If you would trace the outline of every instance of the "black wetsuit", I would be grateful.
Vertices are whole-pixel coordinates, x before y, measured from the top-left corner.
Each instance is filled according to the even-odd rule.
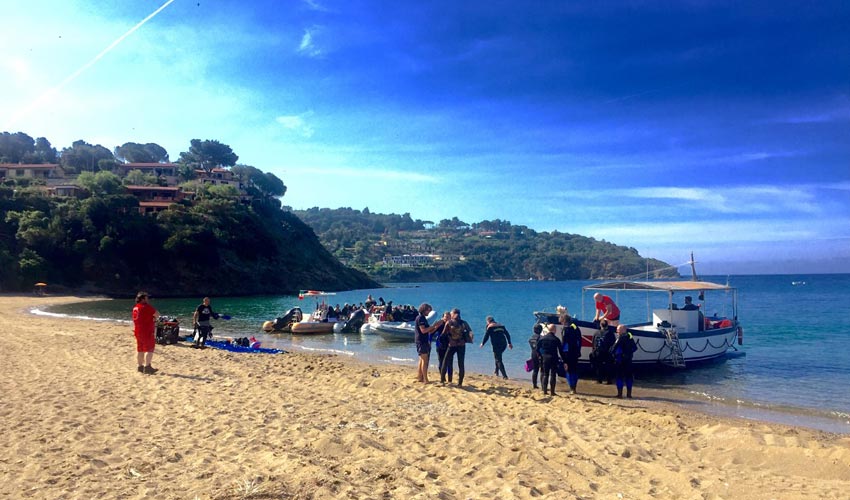
[[[613,359],[611,355],[611,349],[616,339],[614,332],[614,328],[609,326],[606,331],[594,335],[594,358],[593,363],[595,367],[594,369],[598,383],[605,381],[610,384],[612,379]]]
[[[504,352],[508,346],[512,344],[508,330],[503,325],[496,323],[491,323],[487,328],[482,342],[482,346],[487,344],[488,340],[491,340],[495,363],[495,373],[498,377],[500,371],[504,379],[508,379],[502,357]]]
[[[456,320],[450,320],[446,325],[445,329],[449,338],[447,350],[444,361],[441,367],[441,382],[445,382],[445,378],[449,367],[453,364],[453,358],[457,354],[458,368],[458,387],[462,386],[465,373],[465,356],[467,332],[469,331],[469,325],[463,320],[460,319]]]
[[[449,337],[445,327],[445,322],[432,334],[432,338],[435,340],[438,357],[438,368],[442,374],[442,368],[446,358],[446,354],[449,348]],[[453,370],[451,364],[449,364],[446,371],[448,377],[448,381],[452,383],[452,378]]]
[[[622,391],[624,384],[627,390],[627,397],[632,397],[633,375],[632,363],[633,355],[637,348],[636,344],[631,333],[627,333],[619,335],[611,350],[614,361],[614,365],[616,376],[616,384],[618,393],[618,397],[622,397]]]
[[[528,342],[531,348],[532,376],[533,387],[538,389],[538,376],[542,363],[540,355],[537,350],[538,343],[542,336],[538,333],[533,333]]]
[[[563,357],[567,366],[568,378],[570,388],[573,392],[577,389],[578,375],[578,361],[580,357],[581,343],[581,335],[578,326],[571,322],[563,328],[563,347],[564,353]]]
[[[538,341],[537,350],[541,357],[543,370],[542,383],[544,394],[547,392],[547,387],[551,387],[551,394],[555,395],[555,389],[557,374],[557,364],[562,355],[561,353],[562,345],[560,340],[553,334],[547,334]]]

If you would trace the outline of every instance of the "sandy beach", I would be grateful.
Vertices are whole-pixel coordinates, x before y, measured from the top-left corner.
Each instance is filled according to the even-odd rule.
[[[601,394],[560,395],[548,399],[525,385],[469,374],[464,388],[414,383],[415,367],[366,364],[336,356],[235,354],[212,349],[196,350],[181,346],[158,346],[153,363],[161,372],[149,376],[136,372],[132,325],[28,315],[30,307],[85,299],[70,297],[0,296],[0,422],[4,423],[0,446],[0,498],[74,499],[111,498],[203,499],[270,498],[618,498],[757,499],[847,498],[850,487],[850,437],[811,430],[700,414],[653,397],[622,400]],[[580,390],[600,390],[586,382]],[[432,361],[432,380],[438,377]]]

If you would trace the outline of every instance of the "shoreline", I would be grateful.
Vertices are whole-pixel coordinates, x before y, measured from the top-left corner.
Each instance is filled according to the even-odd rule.
[[[850,435],[850,416],[836,410],[800,407],[789,405],[778,405],[752,400],[727,398],[693,390],[687,386],[673,387],[668,386],[642,385],[639,380],[635,387],[639,398],[646,401],[660,401],[709,415],[744,419],[750,421],[779,424],[839,434]],[[319,356],[326,355],[343,355],[368,365],[406,367],[415,368],[416,362],[415,358],[382,360],[361,356],[357,353],[328,348],[308,348],[301,345],[292,345],[284,348],[307,355]],[[47,304],[38,312],[31,312],[36,308],[28,308],[26,312],[36,315],[85,321],[112,322],[119,324],[131,324],[130,320],[69,315],[45,310],[53,305],[102,300],[115,300],[109,297],[99,296],[78,297],[79,300],[64,300],[65,296],[56,296],[61,302]],[[579,396],[593,396],[617,401],[613,396],[615,390],[613,385],[600,385],[587,378],[581,378],[579,385]],[[521,372],[518,377],[514,376],[507,382],[485,373],[475,373],[468,369],[467,374],[483,377],[495,385],[506,384],[531,390],[530,373]],[[428,373],[433,378],[439,374],[434,365],[433,355]],[[559,379],[559,388],[563,380]]]
[[[464,387],[415,384],[415,370],[408,366],[368,364],[347,356],[301,354],[247,355],[209,349],[203,351],[176,346],[157,346],[153,364],[161,370],[155,376],[136,373],[131,325],[30,315],[29,307],[80,300],[75,297],[0,297],[0,302],[0,388],[5,398],[0,413],[9,430],[0,437],[0,497],[21,498],[199,498],[617,498],[844,498],[850,485],[850,437],[796,427],[705,414],[650,396],[627,400],[590,395],[545,397],[529,389],[476,374],[469,375]]]

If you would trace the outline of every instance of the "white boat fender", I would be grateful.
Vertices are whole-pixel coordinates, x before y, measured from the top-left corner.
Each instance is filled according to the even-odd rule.
[[[738,345],[742,345],[743,343],[743,329],[740,325],[737,328],[737,339]]]

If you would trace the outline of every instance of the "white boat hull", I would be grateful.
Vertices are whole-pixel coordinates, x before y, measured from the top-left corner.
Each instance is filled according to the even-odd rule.
[[[734,324],[730,327],[694,332],[678,332],[679,344],[685,364],[711,360],[724,356],[729,348],[738,340],[738,328]],[[666,336],[651,325],[633,325],[628,327],[638,348],[633,357],[633,365],[645,365],[664,364],[671,360],[673,348]],[[580,363],[589,363],[589,356],[592,350],[592,339],[597,330],[592,323],[577,321],[582,337],[582,346]]]
[[[371,325],[371,333],[379,335],[386,340],[397,341],[402,341],[413,342],[415,339],[414,323],[402,322],[376,322]]]

